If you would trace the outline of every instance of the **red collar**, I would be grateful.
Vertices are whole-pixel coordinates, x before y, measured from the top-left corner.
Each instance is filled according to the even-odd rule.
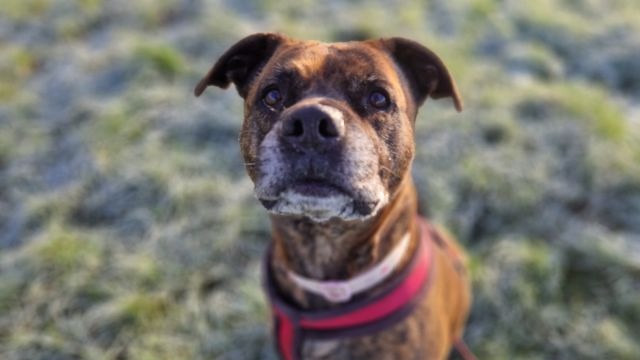
[[[287,302],[278,291],[268,267],[269,250],[264,261],[263,281],[274,318],[274,332],[277,349],[284,360],[296,360],[300,358],[302,341],[306,338],[319,339],[333,339],[370,334],[389,327],[406,318],[420,302],[427,291],[431,276],[433,259],[432,245],[435,240],[432,227],[422,218],[417,218],[420,225],[420,240],[409,265],[388,282],[389,286],[374,298],[356,298],[336,308],[319,311],[302,310]]]

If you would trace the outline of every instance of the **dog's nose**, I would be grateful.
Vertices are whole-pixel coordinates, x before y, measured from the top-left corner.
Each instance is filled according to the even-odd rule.
[[[302,150],[315,150],[320,151],[328,149],[337,143],[339,139],[344,136],[345,127],[342,112],[335,108],[322,105],[308,105],[295,110],[283,121],[280,133],[282,139]]]

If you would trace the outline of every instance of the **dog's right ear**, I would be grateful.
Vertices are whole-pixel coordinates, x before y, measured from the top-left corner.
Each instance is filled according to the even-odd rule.
[[[208,86],[213,85],[222,88],[227,88],[231,82],[233,82],[240,96],[244,98],[247,94],[248,86],[255,75],[266,63],[276,50],[286,39],[283,35],[272,33],[257,33],[244,38],[228,49],[209,71],[200,81],[194,89],[195,96],[200,96]]]

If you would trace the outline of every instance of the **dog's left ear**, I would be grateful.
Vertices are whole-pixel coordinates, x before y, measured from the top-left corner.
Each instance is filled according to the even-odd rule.
[[[416,42],[403,38],[393,37],[395,38],[385,38],[380,40],[384,49],[389,53],[402,70],[411,87],[412,93],[418,107],[429,97],[436,99],[447,97],[452,98],[457,111],[462,111],[462,100],[455,83],[448,70],[441,59],[433,52],[427,48]]]
[[[279,46],[287,40],[283,35],[272,33],[258,33],[246,37],[238,42],[226,51],[196,86],[194,90],[195,96],[200,96],[208,86],[212,85],[222,88],[226,88],[233,82],[240,96],[244,98],[247,94],[248,86],[260,69],[271,57]]]

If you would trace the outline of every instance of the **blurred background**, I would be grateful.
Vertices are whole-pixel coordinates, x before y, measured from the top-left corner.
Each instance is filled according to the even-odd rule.
[[[465,338],[480,359],[640,359],[640,68],[640,2],[633,0],[420,0],[372,1],[90,0],[2,0],[0,12],[0,359],[274,359],[268,328],[268,314],[258,281],[260,258],[270,235],[266,213],[252,196],[252,185],[244,173],[237,141],[243,106],[235,91],[212,88],[196,100],[191,89],[222,52],[240,38],[257,31],[279,31],[298,38],[334,41],[396,35],[416,39],[441,55],[457,81],[465,102],[465,112],[456,113],[450,100],[427,101],[417,120],[417,157],[413,168],[425,213],[455,233],[469,251],[475,299]]]

